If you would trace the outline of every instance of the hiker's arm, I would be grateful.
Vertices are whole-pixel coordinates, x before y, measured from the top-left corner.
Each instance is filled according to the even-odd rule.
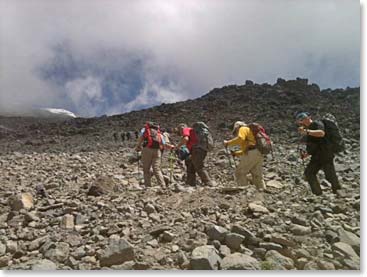
[[[137,142],[137,144],[135,148],[136,151],[139,151],[141,147],[142,141],[143,143],[144,137],[142,136],[140,136]]]
[[[224,141],[224,145],[227,146],[231,147],[232,146],[239,145],[243,142],[241,141],[245,141],[247,137],[249,132],[249,128],[247,128],[241,127],[238,132],[238,133],[237,137],[233,138],[233,139],[228,141]]]
[[[184,136],[181,141],[177,146],[176,148],[179,149],[180,149],[180,148],[182,145],[186,145],[189,140],[189,137],[188,136]]]
[[[307,133],[309,136],[321,138],[325,136],[325,131],[321,130],[307,130]]]
[[[300,127],[299,129],[299,133],[302,135],[309,135],[309,136],[321,138],[325,136],[325,131],[321,130],[313,130],[307,129],[303,127]]]
[[[233,139],[228,141],[224,141],[224,145],[227,146],[231,147],[232,146],[239,145],[241,142],[241,138],[237,136],[237,137]]]
[[[170,150],[174,148],[175,148],[175,146],[171,144],[167,143],[165,143],[164,146],[165,149]]]

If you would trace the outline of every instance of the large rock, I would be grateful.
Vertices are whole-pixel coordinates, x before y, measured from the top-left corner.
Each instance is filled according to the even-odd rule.
[[[206,246],[201,246],[194,249],[192,253],[192,256],[190,261],[191,269],[196,270],[211,270],[218,269],[219,264],[221,260],[221,259],[217,253],[217,250],[213,247],[215,246],[208,245],[204,245]]]
[[[269,210],[265,207],[256,203],[249,203],[248,206],[249,210],[254,213],[262,213],[266,214],[269,213]]]
[[[51,248],[46,251],[44,255],[47,258],[53,261],[59,262],[63,262],[68,258],[70,250],[70,245],[64,242],[60,242],[55,244],[55,248]]]
[[[360,252],[360,239],[358,236],[351,232],[347,231],[342,228],[341,227],[338,231],[338,237],[340,242],[343,242],[349,245],[358,253]]]
[[[278,234],[273,234],[271,237],[271,241],[275,243],[279,244],[283,246],[291,247],[295,247],[296,245],[296,243],[288,239],[282,235]],[[274,250],[276,250],[275,248]]]
[[[6,246],[2,243],[0,241],[0,256],[1,256],[5,255],[6,251]]]
[[[43,236],[45,237],[41,237],[36,239],[31,242],[30,243],[28,247],[28,250],[32,251],[40,248],[49,238],[48,236]]]
[[[290,227],[290,231],[295,235],[305,235],[310,234],[312,230],[311,231],[311,227],[308,227],[296,224],[292,224]]]
[[[276,180],[271,180],[266,183],[266,187],[270,187],[274,188],[279,189],[283,188],[284,185],[280,182]]]
[[[3,268],[8,266],[11,259],[11,257],[9,256],[1,256],[0,259],[0,268]]]
[[[240,247],[242,242],[244,241],[245,237],[239,234],[235,233],[227,233],[225,237],[225,242],[228,247],[233,250],[238,250]]]
[[[57,265],[53,262],[47,259],[43,259],[43,260],[38,261],[32,266],[32,270],[37,270],[35,271],[42,270],[47,270],[47,271],[51,270],[55,270],[57,269]]]
[[[244,227],[237,224],[236,224],[232,226],[231,230],[234,234],[235,233],[239,234],[245,237],[246,238],[256,238],[256,237],[251,231]]]
[[[226,270],[255,270],[260,269],[260,265],[258,261],[254,258],[248,255],[240,253],[235,253],[230,255],[229,255],[224,258],[221,263],[221,269]]]
[[[227,233],[229,233],[229,231],[225,228],[220,226],[214,225],[212,225],[207,228],[207,234],[209,238],[209,239],[213,240],[217,240],[221,242],[223,242]]]
[[[99,196],[110,193],[114,191],[116,186],[116,182],[112,177],[104,176],[99,176],[95,182],[89,189],[87,194],[93,196]]]
[[[74,216],[70,214],[67,214],[62,217],[61,224],[60,223],[61,228],[68,229],[73,229],[74,227]]]
[[[337,242],[332,245],[332,249],[337,256],[341,256],[345,258],[349,258],[353,260],[359,260],[359,256],[357,254],[350,245],[343,242]]]
[[[284,256],[275,250],[269,250],[265,255],[265,260],[270,262],[275,268],[273,269],[293,269],[294,267],[294,263],[292,259]]]
[[[279,244],[271,242],[263,242],[259,244],[260,247],[268,250],[276,250],[278,251],[283,249],[283,247]]]
[[[118,265],[124,263],[125,261],[129,261],[134,260],[135,256],[134,250],[132,246],[129,242],[122,238],[120,239],[111,240],[108,246],[107,247],[102,253],[99,259],[100,261],[100,265],[103,266],[107,266]]]
[[[14,211],[18,211],[22,209],[26,209],[28,210],[32,208],[33,208],[33,197],[31,193],[22,193],[10,197],[8,201],[10,208]]]

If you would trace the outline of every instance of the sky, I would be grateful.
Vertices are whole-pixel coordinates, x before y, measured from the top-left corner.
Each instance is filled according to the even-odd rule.
[[[234,84],[243,85],[246,80],[272,84],[280,77],[285,79],[308,78],[310,83],[316,83],[322,88],[360,87],[360,2],[355,0],[153,0],[0,0],[0,112],[4,111],[46,107],[67,109],[82,117],[118,114],[149,107],[162,103],[170,103],[199,97],[214,88]]]

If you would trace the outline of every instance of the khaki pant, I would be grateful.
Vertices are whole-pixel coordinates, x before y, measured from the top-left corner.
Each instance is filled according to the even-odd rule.
[[[208,173],[204,168],[204,161],[206,157],[207,153],[207,152],[201,149],[197,148],[193,148],[191,152],[190,158],[185,161],[187,170],[187,177],[186,184],[191,186],[195,186],[196,184],[196,173],[198,174],[201,179],[202,183],[209,186],[211,185],[211,181]]]
[[[163,175],[161,171],[161,153],[160,149],[154,149],[146,147],[144,147],[142,151],[142,158],[143,168],[144,178],[144,182],[146,186],[151,186],[151,177],[150,170],[151,166],[153,169],[153,173],[157,180],[158,184],[162,187],[166,186],[165,185],[164,179]]]
[[[235,174],[236,176],[236,180],[239,186],[247,186],[248,182],[247,173],[251,173],[254,185],[259,189],[265,189],[265,183],[263,179],[263,157],[259,150],[255,149],[254,150],[250,150],[245,154],[240,156],[240,161],[237,166]]]

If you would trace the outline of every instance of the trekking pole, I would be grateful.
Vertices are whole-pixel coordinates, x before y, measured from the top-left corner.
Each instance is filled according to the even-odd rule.
[[[169,159],[170,173],[170,184],[172,184],[173,170],[173,162],[174,158],[172,150],[171,150],[169,155]]]
[[[135,152],[137,153],[137,157],[138,171],[138,175],[140,175],[140,159],[139,152]]]
[[[232,168],[233,166],[232,167],[232,162],[231,157],[232,155],[229,150],[227,146],[225,147],[225,151],[228,157],[230,167]]]

